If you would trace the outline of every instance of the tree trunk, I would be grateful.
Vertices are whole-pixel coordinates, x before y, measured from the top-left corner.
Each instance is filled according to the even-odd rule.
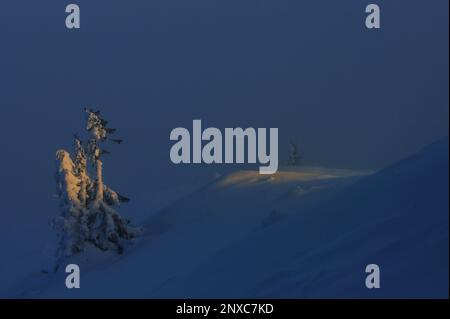
[[[80,202],[82,207],[86,207],[87,198],[86,191],[86,184],[84,179],[82,176],[80,184],[80,194],[79,192]]]
[[[102,163],[101,161],[97,159],[96,163],[97,171],[97,188],[96,199],[100,201],[104,201],[103,200],[104,194],[103,196],[104,188],[102,174]]]

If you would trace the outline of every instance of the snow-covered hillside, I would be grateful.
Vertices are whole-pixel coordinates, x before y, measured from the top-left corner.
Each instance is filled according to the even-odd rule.
[[[32,274],[12,288],[12,295],[31,297],[300,297],[448,297],[448,176],[448,139],[431,145],[415,155],[377,173],[309,168],[282,170],[271,176],[260,175],[256,172],[242,171],[223,177],[152,215],[144,224],[146,232],[139,242],[122,256],[105,255],[89,252],[71,261],[81,265],[81,289],[65,289],[63,272],[54,275]],[[381,288],[369,290],[365,286],[365,266],[373,262],[381,267]]]

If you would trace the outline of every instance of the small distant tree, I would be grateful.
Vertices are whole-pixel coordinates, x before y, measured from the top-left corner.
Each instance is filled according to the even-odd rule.
[[[66,258],[82,251],[87,245],[91,245],[103,251],[112,249],[122,254],[125,244],[135,237],[139,230],[129,226],[129,221],[120,216],[114,207],[119,207],[121,203],[128,202],[129,199],[108,187],[103,180],[103,170],[102,155],[110,153],[103,148],[104,143],[111,142],[119,144],[123,141],[109,137],[117,130],[107,127],[108,122],[100,116],[100,112],[86,108],[87,120],[86,129],[90,136],[85,144],[77,134],[74,138],[73,160],[68,150],[57,150],[57,172],[56,176],[60,215],[54,219],[53,225],[57,232],[59,239],[55,272],[62,261]],[[89,166],[93,168],[95,173],[90,173]]]
[[[297,143],[291,142],[289,144],[289,155],[287,164],[291,166],[296,166],[301,165],[302,159],[303,158],[299,155]]]

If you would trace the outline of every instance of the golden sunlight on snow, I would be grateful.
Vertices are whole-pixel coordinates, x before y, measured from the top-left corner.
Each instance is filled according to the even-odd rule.
[[[217,182],[217,187],[245,186],[249,186],[253,184],[262,183],[279,184],[297,182],[304,182],[337,178],[346,177],[353,177],[368,175],[372,173],[371,171],[340,169],[330,169],[315,167],[302,167],[302,168],[283,170],[278,170],[275,174],[269,175],[262,175],[257,171],[252,171],[248,170],[244,171],[239,171],[229,175]]]

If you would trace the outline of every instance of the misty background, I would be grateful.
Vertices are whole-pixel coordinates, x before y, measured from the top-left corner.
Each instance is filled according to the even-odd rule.
[[[17,256],[37,252],[42,248],[49,218],[57,214],[57,201],[52,197],[54,193],[55,151],[60,148],[71,149],[73,133],[84,131],[84,106],[99,109],[117,131],[116,136],[125,140],[124,144],[107,148],[113,153],[104,159],[105,182],[132,199],[129,207],[131,218],[133,205],[141,206],[159,190],[212,179],[214,174],[244,168],[238,165],[173,165],[169,157],[169,132],[178,125],[191,129],[193,119],[201,119],[204,127],[279,127],[280,163],[287,160],[289,140],[296,141],[306,164],[340,168],[380,169],[418,151],[421,147],[448,135],[448,68],[448,0],[385,1],[249,0],[213,1],[209,0],[61,1],[18,1],[3,3],[0,12],[0,105],[1,111],[0,142],[1,214],[11,216],[0,228],[3,245],[20,247]],[[381,6],[381,30],[365,29],[365,6],[373,2]],[[65,5],[77,3],[81,10],[81,30],[68,30],[65,26]],[[24,230],[30,235],[24,239],[17,233]]]

